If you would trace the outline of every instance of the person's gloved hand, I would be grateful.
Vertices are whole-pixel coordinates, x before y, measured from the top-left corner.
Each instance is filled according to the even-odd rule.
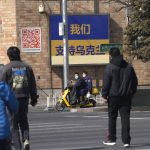
[[[35,100],[31,100],[30,104],[33,106],[35,106],[37,103],[37,99],[33,99]]]

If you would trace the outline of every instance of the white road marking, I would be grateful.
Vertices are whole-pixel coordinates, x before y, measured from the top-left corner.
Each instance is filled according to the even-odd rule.
[[[150,117],[142,117],[144,118],[140,117],[141,118],[136,117],[132,117],[129,119],[134,120],[150,120]],[[108,119],[108,116],[84,116],[82,117],[89,118],[99,118]],[[119,116],[118,118],[120,118]]]
[[[56,122],[49,122],[45,123],[41,122],[42,123],[34,123],[30,124],[30,126],[43,125],[50,124],[54,125],[52,124],[56,124]],[[62,122],[57,122],[58,124],[62,124]]]
[[[36,127],[36,126],[30,130],[34,131],[38,131],[43,130],[41,131],[48,130],[54,130],[58,129],[56,130],[70,129],[76,129],[77,127],[77,129],[81,128],[79,129],[84,128],[82,129],[87,128],[94,128],[98,127],[99,129],[100,125],[96,125],[88,126],[84,125],[80,126],[79,125],[77,126],[70,126],[72,127],[68,126],[64,126],[56,127],[50,127],[52,126],[47,127],[43,126],[44,127],[40,126],[42,127]],[[42,128],[42,129],[41,130],[41,128]]]
[[[61,126],[59,127],[64,126],[80,126],[84,124],[42,124],[40,125],[30,125],[30,128],[36,128],[34,127],[38,128],[49,127],[57,127]]]
[[[147,118],[131,118],[129,119],[136,120],[150,120],[150,118],[146,117]]]

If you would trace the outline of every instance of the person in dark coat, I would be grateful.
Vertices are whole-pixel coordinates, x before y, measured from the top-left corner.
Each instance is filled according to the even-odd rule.
[[[120,54],[120,50],[117,48],[111,48],[109,54],[110,52],[111,59],[109,64],[105,67],[103,79],[102,97],[107,100],[108,106],[108,114],[109,118],[108,133],[107,140],[102,142],[104,143],[102,144],[109,145],[115,145],[117,137],[116,136],[116,122],[118,114],[118,110],[119,112],[121,117],[122,129],[122,142],[124,143],[124,147],[129,147],[130,145],[131,140],[130,131],[130,113],[132,101],[132,99],[137,90],[137,85],[138,83],[136,75],[133,67],[124,60],[122,55]]]
[[[32,69],[29,65],[22,61],[20,55],[20,51],[18,47],[13,46],[13,47],[8,48],[7,53],[10,63],[4,66],[2,74],[2,80],[8,84],[9,84],[11,88],[12,88],[19,103],[19,110],[17,114],[15,115],[14,116],[12,120],[12,139],[16,150],[21,150],[22,148],[22,143],[23,141],[23,146],[24,150],[29,150],[30,145],[29,138],[29,127],[27,113],[28,115],[28,108],[29,98],[31,99],[30,103],[33,107],[34,106],[36,105],[38,96],[37,95],[37,91],[35,77]],[[21,143],[20,137],[19,130],[21,130],[22,139],[22,142]]]

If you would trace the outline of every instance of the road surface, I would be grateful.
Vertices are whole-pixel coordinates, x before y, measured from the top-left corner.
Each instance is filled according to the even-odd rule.
[[[81,113],[76,113],[64,112],[60,113],[56,112],[31,111],[30,111],[29,114],[30,129],[31,145],[31,150],[117,150],[124,149],[123,144],[121,140],[120,133],[121,129],[120,118],[118,118],[117,123],[117,144],[114,146],[106,146],[101,143],[105,138],[107,131],[107,123],[108,121],[107,112],[103,112]],[[132,140],[130,149],[141,150],[150,150],[150,112],[136,112],[131,112],[131,134]]]

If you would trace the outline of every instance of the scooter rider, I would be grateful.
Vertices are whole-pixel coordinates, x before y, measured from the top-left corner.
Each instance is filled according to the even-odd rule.
[[[82,76],[86,83],[86,89],[84,89],[86,94],[89,92],[91,95],[92,93],[92,79],[85,70],[84,72],[83,70]]]
[[[76,93],[76,98],[79,104],[80,102],[81,104],[82,99],[80,99],[84,96],[84,92],[81,91],[86,88],[86,84],[84,80],[84,79],[79,76],[79,73],[76,72],[74,75],[75,81],[76,81],[73,87],[73,91],[71,91]]]

